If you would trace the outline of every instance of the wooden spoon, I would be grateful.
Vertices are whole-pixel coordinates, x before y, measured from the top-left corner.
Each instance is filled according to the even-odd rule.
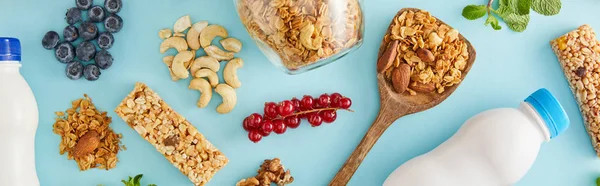
[[[329,186],[345,186],[376,142],[384,132],[394,121],[403,116],[423,111],[433,107],[445,100],[449,95],[453,93],[459,84],[446,88],[444,93],[439,94],[435,92],[427,94],[420,93],[414,96],[409,95],[407,92],[400,94],[396,93],[391,84],[387,81],[382,73],[378,73],[377,76],[380,95],[380,110],[376,119],[352,154],[329,184]],[[466,67],[462,72],[462,80],[466,76],[475,61],[476,53],[470,42],[459,33],[459,38],[467,43],[469,55]],[[406,11],[418,12],[421,10],[414,8],[405,8],[400,10],[394,19]],[[380,46],[379,55],[380,57],[386,49],[388,44],[384,39]],[[394,22],[392,21],[386,34],[390,33]],[[440,23],[445,23],[436,18]]]

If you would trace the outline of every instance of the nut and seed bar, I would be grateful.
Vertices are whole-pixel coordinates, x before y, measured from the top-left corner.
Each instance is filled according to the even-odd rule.
[[[131,127],[158,150],[170,162],[176,167],[185,175],[197,186],[205,185],[213,176],[216,172],[223,168],[228,162],[228,160],[223,153],[216,148],[188,121],[182,116],[176,112],[152,90],[142,83],[137,83],[134,89],[121,103],[114,111]]]
[[[583,25],[576,29],[550,42],[553,50],[557,56],[565,76],[576,99],[583,117],[586,129],[591,139],[593,147],[600,158],[600,119],[599,115],[600,109],[600,76],[600,42],[597,41],[595,33],[589,25]]]

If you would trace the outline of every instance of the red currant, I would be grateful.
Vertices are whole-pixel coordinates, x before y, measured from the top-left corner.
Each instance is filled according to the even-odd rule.
[[[330,105],[331,101],[331,99],[329,95],[327,94],[323,94],[319,96],[318,100],[318,104],[323,107],[328,107]]]
[[[343,96],[341,94],[337,93],[334,93],[330,95],[331,99],[331,103],[330,106],[334,108],[338,108],[340,107],[339,102],[341,98],[342,100]]]
[[[313,112],[308,115],[308,122],[314,127],[320,126],[321,125],[323,121],[321,117],[318,112]]]
[[[287,100],[280,102],[277,106],[277,108],[278,114],[284,117],[293,114],[294,110],[295,110],[294,106],[292,102],[288,100]]]
[[[262,138],[263,137],[260,133],[258,129],[253,129],[255,130],[251,130],[248,134],[248,137],[251,141],[255,143],[259,142]]]
[[[249,126],[249,117],[248,117],[244,119],[243,122],[243,128],[247,131],[251,131],[249,130],[254,129]]]
[[[265,137],[270,135],[270,134],[273,130],[273,124],[271,120],[264,120],[259,129],[260,134]]]
[[[301,107],[305,109],[311,109],[313,105],[313,98],[311,96],[307,95],[305,95],[301,100]]]
[[[292,102],[295,109],[296,110],[298,110],[302,107],[300,107],[301,103],[300,100],[294,97],[294,99],[293,97],[290,101]]]
[[[297,116],[288,116],[290,117],[286,117],[284,122],[287,126],[288,127],[293,128],[297,128],[300,124],[301,121],[300,120]]]
[[[320,115],[322,119],[325,123],[331,123],[335,121],[337,117],[337,114],[335,110],[327,110],[320,112]]]
[[[313,105],[312,107],[316,109],[324,108],[323,107],[323,106],[319,104],[319,98],[314,98],[313,101]]]
[[[340,98],[340,103],[339,103],[341,108],[345,109],[349,109],[351,107],[352,103],[351,99],[346,97],[341,99]]]
[[[248,121],[248,125],[250,129],[257,129],[260,125],[261,124],[263,119],[261,115],[257,113],[254,113],[247,117]]]
[[[277,120],[273,121],[274,128],[273,131],[274,132],[278,134],[282,134],[286,132],[287,127],[284,122],[285,121],[280,120]]]
[[[273,118],[277,117],[277,104],[273,102],[267,102],[266,104],[265,102],[264,113],[266,118]]]

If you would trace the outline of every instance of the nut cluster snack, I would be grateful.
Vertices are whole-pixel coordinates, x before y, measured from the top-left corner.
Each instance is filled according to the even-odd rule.
[[[206,184],[212,178],[214,174],[225,166],[229,162],[224,154],[215,147],[188,121],[182,116],[176,112],[163,100],[153,91],[144,84],[138,82],[134,89],[121,103],[114,111],[132,128],[142,137],[151,144],[171,163],[190,179],[191,182],[198,186]]]
[[[459,32],[442,22],[431,16],[429,12],[423,10],[417,11],[408,10],[395,17],[389,31],[384,38],[384,43],[387,43],[387,48],[380,57],[378,61],[377,68],[378,73],[384,73],[385,77],[390,80],[396,92],[401,93],[407,91],[411,95],[415,95],[418,93],[430,93],[432,92],[443,93],[446,87],[450,87],[461,82],[462,70],[464,70],[469,59],[468,45],[464,40],[459,37]]]
[[[238,12],[243,23],[252,37],[269,47],[274,51],[284,66],[289,69],[297,69],[337,54],[356,45],[362,38],[363,21],[361,8],[358,0],[272,0],[268,1],[262,0],[238,0]]]
[[[72,102],[72,107],[63,112],[56,112],[57,117],[53,127],[53,132],[61,136],[61,141],[59,145],[59,150],[61,155],[67,152],[68,159],[76,161],[81,171],[87,170],[91,168],[98,168],[108,170],[116,167],[118,160],[117,155],[121,148],[125,149],[125,147],[120,145],[121,134],[116,134],[109,125],[112,122],[111,117],[107,116],[107,112],[99,112],[91,100],[86,94],[84,98],[76,100]]]
[[[583,25],[576,29],[550,42],[553,50],[557,56],[565,76],[576,99],[583,117],[587,131],[591,139],[594,148],[600,157],[600,120],[599,116],[600,108],[600,91],[598,88],[600,85],[600,42],[596,38],[596,34],[589,25]]]
[[[272,182],[278,185],[276,186],[284,186],[293,182],[294,178],[292,177],[289,169],[285,170],[279,158],[275,158],[271,160],[264,160],[263,164],[260,167],[258,171],[257,170],[258,175],[250,178],[240,180],[235,186],[270,186]]]
[[[242,43],[237,39],[229,37],[227,30],[219,25],[210,25],[205,21],[201,21],[192,25],[190,16],[186,15],[178,19],[172,29],[163,29],[158,32],[160,38],[164,40],[160,46],[160,52],[164,53],[172,48],[179,52],[174,56],[167,56],[163,58],[163,62],[168,66],[172,80],[177,81],[192,76],[193,78],[188,88],[193,90],[197,90],[201,92],[201,96],[197,104],[198,108],[203,108],[208,105],[212,97],[212,88],[223,97],[224,102],[217,108],[217,112],[222,114],[229,113],[235,106],[237,102],[237,97],[234,89],[240,87],[241,83],[238,78],[237,73],[237,69],[243,67],[243,60],[239,58],[234,58],[235,53],[240,52],[242,48]],[[218,74],[220,67],[219,61],[229,61],[223,71],[223,75],[225,83],[219,84]],[[212,41],[217,37],[221,37],[220,43],[224,50],[212,44]],[[196,57],[197,50],[202,48],[208,56]]]

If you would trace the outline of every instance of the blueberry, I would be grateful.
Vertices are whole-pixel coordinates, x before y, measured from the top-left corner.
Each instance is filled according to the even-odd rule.
[[[94,81],[98,79],[101,74],[100,69],[96,64],[89,64],[87,65],[86,65],[83,71],[83,74],[86,79],[90,81]]]
[[[84,41],[79,44],[76,49],[76,54],[77,58],[83,61],[89,61],[95,57],[96,52],[96,48],[94,44],[92,42],[88,41]]]
[[[48,31],[44,36],[42,40],[42,44],[44,48],[49,50],[55,48],[57,45],[60,39],[58,33],[54,31]]]
[[[63,36],[65,40],[71,42],[75,41],[79,37],[78,30],[75,26],[71,25],[70,25],[66,27],[65,27],[63,31]]]
[[[114,38],[112,34],[109,32],[104,32],[100,33],[97,39],[97,42],[100,48],[103,49],[110,49],[112,46],[114,42]]]
[[[100,6],[97,5],[92,7],[91,8],[88,13],[89,20],[93,22],[101,22],[103,21],[105,16],[105,12],[103,8]]]
[[[82,11],[77,8],[73,7],[73,8],[68,9],[66,15],[66,20],[69,25],[72,25],[82,20],[81,17],[82,17],[81,12]]]
[[[115,14],[111,14],[104,20],[104,24],[105,28],[108,32],[115,33],[119,32],[123,26],[123,22],[122,18]]]
[[[108,12],[113,13],[118,13],[120,10],[122,6],[122,0],[105,0],[104,5],[105,8]]]
[[[73,80],[77,80],[80,79],[83,73],[83,65],[78,61],[74,61],[69,63],[68,63],[66,67],[66,75],[69,79]]]
[[[89,22],[86,21],[86,22],[81,23],[79,30],[79,35],[86,41],[92,40],[96,38],[98,34],[98,29],[96,25],[96,24]]]
[[[99,68],[103,69],[103,70],[107,69],[111,66],[113,62],[113,58],[111,54],[107,51],[106,50],[102,50],[98,52],[95,57],[95,61]]]
[[[76,2],[76,6],[81,10],[88,10],[93,4],[93,0],[75,0]]]
[[[62,63],[67,63],[73,61],[73,60],[75,57],[75,47],[69,42],[62,42],[62,43],[58,45],[55,51],[55,55],[58,61]]]

